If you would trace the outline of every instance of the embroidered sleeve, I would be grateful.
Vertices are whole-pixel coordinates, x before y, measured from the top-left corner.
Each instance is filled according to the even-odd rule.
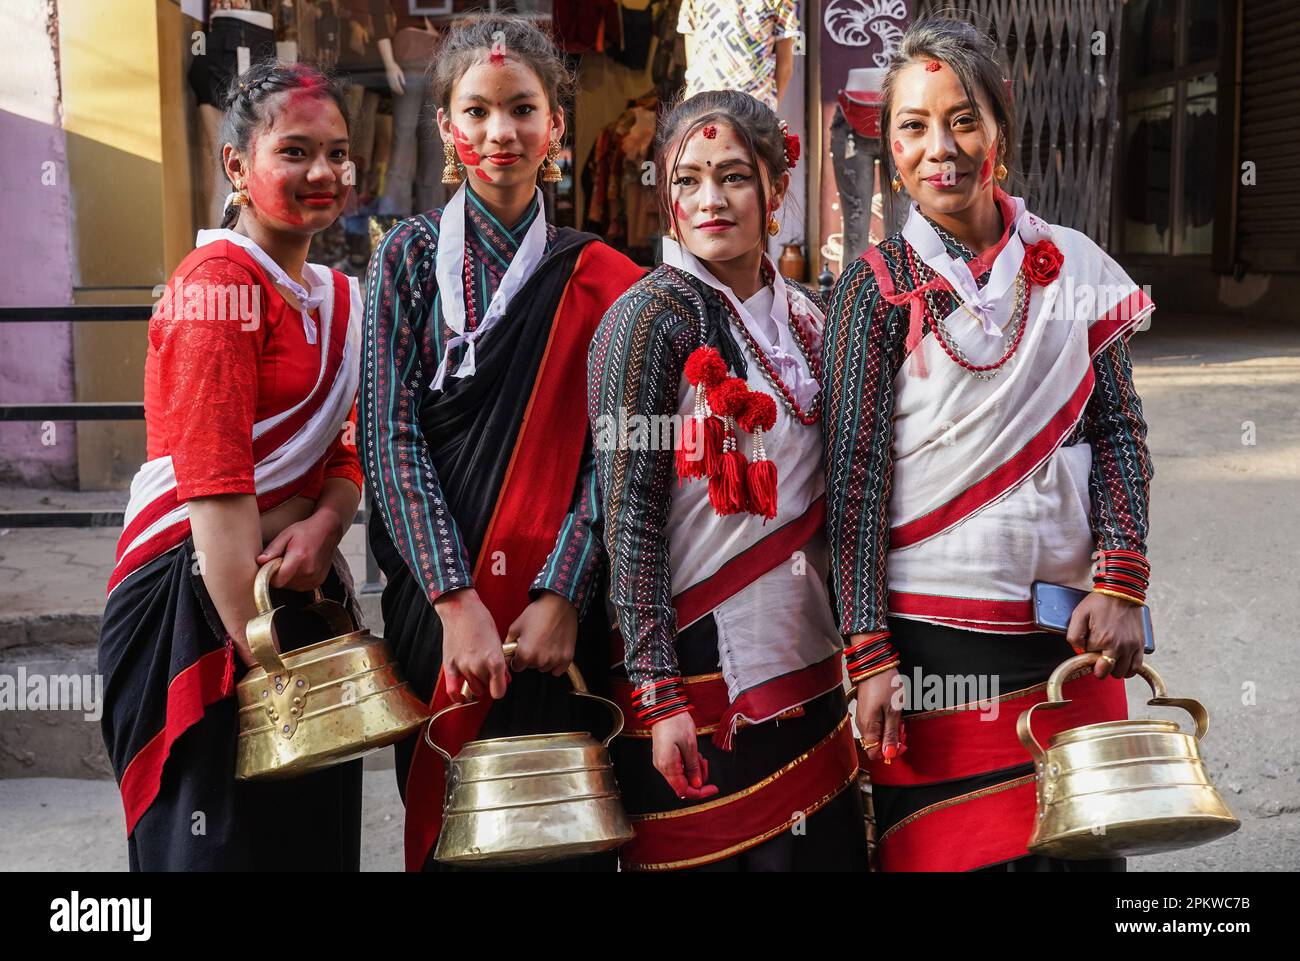
[[[392,541],[431,601],[448,591],[472,586],[468,557],[458,527],[446,503],[418,421],[418,412],[441,349],[437,324],[427,324],[437,238],[421,223],[408,219],[392,229],[374,253],[369,266],[366,288],[364,360],[360,391],[360,420],[362,458],[371,494]]]
[[[1093,360],[1095,385],[1084,414],[1084,431],[1093,451],[1090,481],[1091,517],[1097,548],[1104,550],[1123,549],[1145,554],[1148,531],[1149,486],[1155,470],[1146,442],[1147,428],[1140,399],[1134,386],[1130,353],[1125,338],[1119,337]]]
[[[619,442],[619,424],[635,416],[675,415],[690,321],[685,309],[639,285],[617,300],[601,321],[589,353],[587,409],[593,426],[596,470],[604,500],[604,538],[610,566],[610,595],[624,643],[625,665],[633,686],[640,687],[671,678],[679,674],[674,643],[676,619],[672,601],[667,525],[674,474],[672,449],[631,449],[633,445]]]
[[[324,479],[339,477],[352,481],[360,490],[363,486],[363,478],[356,445],[356,408],[355,403],[331,447],[324,468]]]
[[[534,598],[537,591],[548,590],[559,594],[569,600],[578,611],[580,619],[586,613],[601,561],[600,539],[603,531],[602,505],[596,473],[592,442],[589,436],[584,452],[570,507],[560,528],[555,547],[531,587]]]
[[[902,361],[903,312],[881,298],[871,268],[859,258],[846,267],[833,292],[827,312],[822,357],[826,395],[823,424],[827,485],[827,526],[833,586],[838,603],[840,630],[846,636],[887,630],[887,593],[886,560],[890,537],[889,508],[893,468],[892,439],[895,377]]]
[[[150,322],[150,337],[157,351],[159,393],[163,399],[162,422],[177,481],[177,496],[180,500],[213,495],[255,493],[252,436],[258,393],[258,374],[265,331],[260,325],[247,330],[238,318],[195,316],[194,305],[215,303],[215,299],[198,296],[207,285],[253,287],[258,282],[241,266],[221,258],[204,261],[184,278],[185,304],[164,298]]]

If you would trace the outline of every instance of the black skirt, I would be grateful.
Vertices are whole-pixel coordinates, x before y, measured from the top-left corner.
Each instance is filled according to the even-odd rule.
[[[226,684],[221,676],[226,662],[225,632],[196,567],[191,539],[132,574],[113,591],[103,616],[98,661],[105,680],[103,736],[123,793],[129,821],[128,852],[132,871],[203,871],[258,870],[356,871],[360,865],[362,762],[358,760],[284,781],[236,781],[235,776],[238,722],[233,686],[248,670],[236,659]],[[311,595],[274,591],[273,600],[286,608],[276,617],[277,632],[287,651],[321,637],[321,624],[300,610],[311,602]],[[348,592],[337,572],[332,572],[322,588],[327,597],[351,604]],[[184,695],[189,690],[202,691],[196,698]]]
[[[852,784],[805,819],[802,832],[788,830],[728,858],[684,870],[704,873],[822,871],[867,871],[868,855],[862,799],[856,784]],[[766,778],[825,739],[845,717],[848,708],[842,690],[832,690],[805,704],[801,715],[744,727],[733,734],[731,751],[719,749],[708,734],[697,737],[700,755],[708,765],[708,783],[719,787],[717,798],[736,793]],[[620,737],[612,748],[615,771],[629,816],[684,809],[700,802],[679,798],[653,764],[651,737]],[[709,674],[719,670],[716,623],[710,614],[678,634],[675,641],[682,676]]]

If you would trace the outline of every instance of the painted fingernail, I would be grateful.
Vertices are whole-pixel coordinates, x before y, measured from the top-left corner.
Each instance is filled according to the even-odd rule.
[[[895,757],[897,756],[898,752],[896,745],[892,744],[887,744],[882,748],[882,753],[887,763]]]

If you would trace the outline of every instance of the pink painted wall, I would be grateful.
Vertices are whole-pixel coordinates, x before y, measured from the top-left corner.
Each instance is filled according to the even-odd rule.
[[[0,79],[0,169],[0,306],[50,306],[71,304],[73,279],[71,246],[72,232],[66,160],[66,142],[60,119],[55,48],[42,4],[21,4],[7,12],[4,36],[0,36],[0,57],[7,67]],[[75,399],[71,324],[0,324],[0,403],[65,402]],[[0,482],[45,486],[74,486],[76,482],[75,423],[56,422],[52,432],[40,423],[0,422]]]

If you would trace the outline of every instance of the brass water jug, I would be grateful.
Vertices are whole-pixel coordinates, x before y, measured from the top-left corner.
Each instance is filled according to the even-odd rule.
[[[425,730],[426,742],[447,761],[447,789],[443,825],[433,857],[440,861],[488,868],[540,863],[608,851],[632,839],[634,833],[623,809],[607,747],[624,727],[623,713],[615,703],[589,692],[577,667],[571,663],[567,671],[575,696],[589,698],[606,706],[614,717],[614,729],[602,742],[585,731],[495,738],[467,742],[454,758],[434,741],[431,733],[437,718],[472,702],[454,704],[434,714]],[[513,641],[503,647],[508,658],[518,646]]]
[[[428,710],[404,682],[384,639],[358,627],[345,607],[316,591],[314,603],[304,610],[318,616],[327,627],[328,638],[285,654],[280,654],[269,582],[282,561],[276,557],[260,568],[253,586],[258,615],[249,621],[246,631],[249,646],[258,663],[237,686],[239,726],[236,778],[243,779],[294,776],[357,758],[391,744],[413,732],[428,717]]]
[[[1067,659],[1054,670],[1047,684],[1047,699],[1019,715],[1018,737],[1034,758],[1037,778],[1037,812],[1028,850],[1036,854],[1073,859],[1097,859],[1158,853],[1196,846],[1230,834],[1240,826],[1210,781],[1197,746],[1208,730],[1208,715],[1204,706],[1194,699],[1168,697],[1163,679],[1145,662],[1139,671],[1154,693],[1147,705],[1180,707],[1188,711],[1196,724],[1195,735],[1184,734],[1174,720],[1132,719],[1089,724],[1056,733],[1045,750],[1032,735],[1032,714],[1069,704],[1062,694],[1063,683],[1073,672],[1095,663],[1101,655],[1091,652]]]

